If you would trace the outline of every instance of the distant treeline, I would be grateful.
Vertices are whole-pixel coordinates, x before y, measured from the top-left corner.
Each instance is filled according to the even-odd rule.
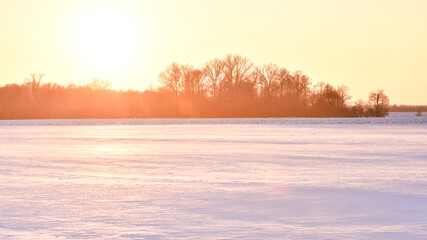
[[[352,117],[371,116],[382,117],[388,113],[389,100],[382,90],[372,91],[366,101],[350,102],[351,98],[348,87],[343,85],[335,87],[328,83],[321,82],[313,85],[311,79],[299,71],[291,73],[286,69],[275,64],[256,66],[248,59],[239,55],[230,55],[223,59],[214,59],[209,61],[200,68],[196,68],[188,64],[182,65],[174,62],[164,70],[158,77],[160,87],[154,90],[138,91],[120,91],[111,89],[111,85],[107,80],[94,79],[86,85],[77,85],[71,84],[64,86],[53,83],[42,83],[43,75],[32,74],[21,84],[10,84],[0,87],[0,119],[56,118],[135,118],[190,117]]]
[[[391,105],[389,109],[390,112],[427,112],[427,105]]]

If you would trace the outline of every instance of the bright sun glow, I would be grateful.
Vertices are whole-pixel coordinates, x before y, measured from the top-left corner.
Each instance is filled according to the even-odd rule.
[[[138,32],[140,31],[126,15],[113,10],[103,10],[90,13],[90,15],[82,19],[77,36],[77,40],[79,55],[84,58],[84,62],[90,67],[102,72],[107,72],[113,70],[117,70],[131,63],[137,53],[138,43]]]

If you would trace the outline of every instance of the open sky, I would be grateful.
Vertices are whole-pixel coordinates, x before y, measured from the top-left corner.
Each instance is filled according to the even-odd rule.
[[[369,91],[383,88],[393,104],[427,104],[427,1],[423,0],[264,0],[260,1],[238,0],[181,0],[177,1],[155,0],[138,1],[78,0],[0,0],[0,85],[15,82],[21,82],[31,73],[46,73],[45,82],[54,81],[64,85],[69,82],[84,83],[96,77],[110,80],[115,88],[143,90],[151,84],[155,86],[158,74],[173,61],[199,66],[211,58],[223,58],[228,53],[242,54],[258,65],[273,62],[292,71],[301,70],[315,82],[323,81],[337,85],[344,84],[349,86],[354,100],[367,98]]]

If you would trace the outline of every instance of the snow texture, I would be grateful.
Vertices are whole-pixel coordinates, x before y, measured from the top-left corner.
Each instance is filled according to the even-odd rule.
[[[427,117],[391,116],[386,118],[308,119],[146,119],[96,120],[16,120],[0,121],[0,239],[427,239]]]

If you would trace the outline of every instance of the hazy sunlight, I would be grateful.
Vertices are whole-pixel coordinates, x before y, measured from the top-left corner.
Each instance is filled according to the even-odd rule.
[[[145,45],[141,43],[141,39],[136,29],[131,20],[127,18],[124,14],[113,10],[114,9],[105,9],[107,10],[95,12],[88,16],[83,17],[80,23],[81,27],[76,34],[78,39],[76,42],[79,56],[91,67],[95,68],[102,72],[115,70],[128,64],[134,60],[137,47]]]

